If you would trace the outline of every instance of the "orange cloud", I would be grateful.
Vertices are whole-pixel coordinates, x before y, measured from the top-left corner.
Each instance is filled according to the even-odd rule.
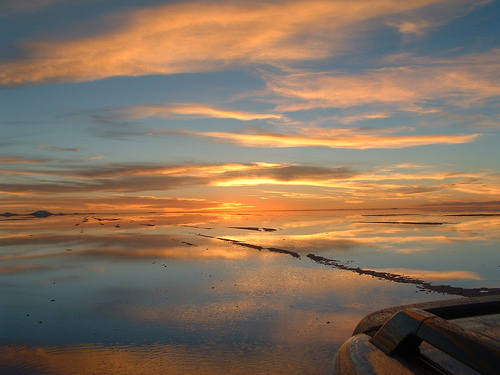
[[[324,199],[330,200],[332,205],[357,203],[390,205],[394,201],[407,201],[411,198],[413,204],[440,202],[455,202],[459,200],[475,201],[479,199],[494,200],[498,197],[500,182],[494,172],[483,171],[472,173],[447,171],[433,166],[413,165],[392,165],[374,168],[328,167],[294,164],[267,163],[189,164],[168,165],[135,163],[83,165],[71,163],[64,168],[59,161],[56,168],[48,162],[35,169],[28,164],[12,164],[11,169],[1,170],[5,178],[0,184],[0,194],[4,195],[2,202],[5,210],[16,211],[16,207],[41,207],[58,212],[63,207],[72,210],[159,210],[163,211],[228,209],[252,206],[274,208],[284,204],[300,207],[308,203],[315,207],[325,206]],[[281,187],[276,191],[270,191],[271,185]],[[176,198],[168,197],[173,190]]]
[[[280,119],[284,116],[280,114],[270,114],[255,113],[216,108],[217,107],[195,103],[163,103],[165,104],[153,105],[130,106],[119,110],[120,115],[126,118],[143,118],[148,117],[171,118],[223,118],[234,119],[242,121],[269,119]]]
[[[216,175],[228,173],[268,170],[277,169],[287,166],[287,164],[261,162],[244,164],[239,163],[203,164],[198,164],[194,163],[190,164],[178,165],[173,164],[169,165],[137,163],[123,164],[112,164],[61,169],[56,171],[49,167],[45,169],[4,169],[0,171],[5,174],[32,175],[48,176],[71,177],[76,177],[82,179],[115,178],[138,176],[160,176],[183,177],[208,177],[212,175]]]
[[[11,156],[2,156],[4,157],[0,157],[0,164],[35,164],[47,162],[52,161],[49,159],[32,159],[23,157]]]
[[[413,11],[422,9],[435,4],[452,3],[454,8],[445,10],[452,17],[455,12],[472,9],[467,1],[425,0],[399,1],[395,0],[379,1],[358,0],[354,1],[296,0],[273,2],[208,2],[202,1],[179,4],[169,4],[153,8],[134,11],[111,17],[112,22],[119,25],[114,31],[91,37],[69,40],[28,42],[22,47],[29,52],[24,60],[6,62],[0,65],[0,83],[7,85],[61,81],[79,81],[94,80],[114,76],[138,76],[152,74],[169,74],[217,70],[237,65],[256,64],[267,64],[280,65],[287,62],[322,59],[348,49],[350,40],[369,27],[368,21],[380,20],[379,25],[387,23],[391,17],[403,14],[411,20]]]
[[[134,211],[157,210],[161,212],[174,212],[181,211],[186,213],[193,211],[230,208],[228,204],[232,203],[237,204],[237,202],[221,202],[216,200],[172,197],[136,195],[129,195],[108,193],[103,191],[99,194],[94,193],[90,195],[83,191],[83,186],[80,194],[59,194],[55,195],[50,193],[40,194],[15,193],[12,195],[3,199],[3,204],[4,210],[18,212],[25,212],[26,207],[33,212],[35,208],[42,207],[52,212],[61,212],[88,211],[88,210],[105,212],[110,211],[130,212]]]
[[[287,74],[264,74],[268,84],[268,90],[280,98],[276,111],[286,112],[319,108],[345,108],[366,105],[378,105],[383,104],[389,108],[417,112],[422,112],[421,106],[431,100],[443,100],[452,105],[460,107],[467,107],[478,105],[500,96],[500,82],[497,69],[497,62],[500,57],[500,50],[496,49],[487,53],[462,57],[455,60],[439,61],[422,60],[418,66],[412,61],[400,61],[404,65],[371,70],[358,74],[349,74],[342,72],[325,72],[315,73],[303,72]]]
[[[481,180],[474,178],[466,178],[456,182],[446,185],[447,188],[455,190],[464,193],[468,193],[489,195],[493,197],[496,196],[500,196],[500,179],[497,175],[489,181]]]
[[[473,142],[483,134],[462,134],[458,135],[450,134],[418,135],[385,135],[378,132],[359,129],[337,129],[305,128],[296,133],[282,133],[262,132],[252,134],[248,133],[206,132],[197,132],[184,129],[158,131],[154,134],[166,134],[215,139],[224,143],[233,143],[249,147],[269,147],[273,148],[298,147],[322,147],[356,149],[387,148],[400,148],[438,144],[460,144]]]
[[[62,147],[46,145],[41,145],[37,148],[44,150],[58,151],[69,152],[79,152],[83,151],[82,149],[78,148],[74,148]]]

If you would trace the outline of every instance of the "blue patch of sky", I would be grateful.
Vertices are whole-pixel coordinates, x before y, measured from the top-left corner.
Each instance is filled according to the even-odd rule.
[[[2,95],[2,115],[3,123],[8,125],[14,123],[31,127],[40,124],[60,124],[69,125],[82,123],[77,118],[83,118],[88,123],[95,121],[92,116],[106,116],[108,111],[127,106],[174,102],[182,102],[207,103],[206,97],[210,98],[210,105],[219,106],[229,100],[231,96],[240,92],[238,85],[243,84],[246,89],[262,89],[262,82],[254,79],[253,75],[243,71],[223,72],[214,73],[182,74],[163,76],[125,77],[117,77],[91,82],[56,84],[18,88],[9,90],[9,95]],[[156,124],[164,124],[166,120],[156,120]],[[229,108],[233,107],[230,103],[221,105]],[[24,131],[18,127],[15,131]],[[259,108],[263,113],[265,108]]]
[[[400,34],[394,27],[386,26],[380,26],[368,33],[363,33],[361,39],[359,35],[353,38],[348,47],[342,48],[335,52],[333,56],[324,59],[307,61],[295,63],[293,66],[297,68],[315,71],[336,71],[353,74],[362,73],[367,69],[376,68],[383,57],[401,52]],[[384,61],[383,66],[388,65]]]
[[[427,34],[423,40],[419,42],[418,47],[421,54],[437,54],[445,52],[449,52],[449,56],[456,54],[469,53],[487,51],[492,48],[498,47],[498,42],[500,34],[500,25],[498,21],[498,14],[500,14],[500,1],[494,1],[484,6],[476,7],[475,9],[462,17],[456,19],[443,25],[433,32]]]
[[[7,12],[8,6],[4,11],[8,17],[0,17],[0,52],[3,57],[15,57],[19,52],[15,45],[19,41],[53,39],[62,39],[86,37],[110,31],[120,27],[119,20],[109,16],[147,7],[165,4],[174,2],[162,0],[144,0],[140,2],[133,0],[122,0],[118,1],[84,1],[58,2],[54,4],[37,8],[32,11]]]

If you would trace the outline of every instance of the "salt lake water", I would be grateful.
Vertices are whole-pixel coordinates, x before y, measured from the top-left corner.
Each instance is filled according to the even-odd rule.
[[[469,296],[500,293],[500,213],[478,212],[400,210],[344,211],[340,210],[221,213],[85,213],[39,217],[24,215],[0,216],[0,374],[324,374],[339,346],[350,336],[358,321],[371,311],[397,305]]]

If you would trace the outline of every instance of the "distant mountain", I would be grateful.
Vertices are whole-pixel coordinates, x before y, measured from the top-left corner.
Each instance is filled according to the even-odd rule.
[[[72,214],[58,213],[54,213],[44,210],[37,210],[37,211],[30,213],[20,213],[22,214],[8,212],[2,213],[0,213],[0,217],[6,217],[17,216],[21,215],[22,216],[31,216],[39,218],[44,218],[55,215],[59,216],[66,215],[83,215],[83,213],[80,213],[76,212]],[[85,215],[91,214],[95,214],[93,213],[85,213]]]
[[[0,216],[9,217],[13,216],[17,216],[18,214],[8,212],[4,212],[6,213],[0,214]]]
[[[44,218],[52,215],[54,214],[48,211],[43,210],[39,210],[39,211],[34,212],[28,215],[34,216],[40,218]]]

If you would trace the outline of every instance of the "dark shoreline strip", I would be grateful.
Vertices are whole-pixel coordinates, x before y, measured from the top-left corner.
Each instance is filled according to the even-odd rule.
[[[489,217],[500,216],[500,213],[486,213],[482,214],[447,214],[443,216],[463,217]]]
[[[419,222],[399,221],[362,221],[359,223],[370,224],[391,224],[412,225],[441,225],[446,224],[448,223],[442,222]]]
[[[399,214],[364,214],[360,216],[369,217],[386,217],[403,216],[415,216],[418,214],[401,213]]]
[[[420,279],[402,275],[391,273],[351,267],[347,266],[336,260],[326,258],[312,254],[308,254],[307,257],[319,264],[321,264],[344,270],[352,271],[361,275],[370,275],[385,280],[401,283],[417,285],[423,289],[440,293],[454,295],[458,295],[468,297],[472,297],[486,295],[500,295],[500,288],[469,288],[455,287],[448,285],[435,285]]]
[[[274,228],[267,228],[249,227],[231,226],[226,228],[237,229],[254,231],[258,231],[273,232],[277,230]]]
[[[260,231],[260,228],[256,227],[243,227],[231,226],[226,228],[235,229],[245,230],[256,231]]]
[[[298,253],[291,251],[283,249],[275,248],[267,248],[257,245],[255,245],[240,241],[221,237],[210,236],[208,235],[196,234],[199,236],[204,237],[211,238],[227,242],[240,246],[256,249],[260,251],[265,250],[267,250],[271,252],[280,253],[292,256],[292,257],[300,259],[301,257]]]
[[[283,249],[277,248],[266,248],[268,251],[273,252],[285,254],[290,255],[295,258],[300,259],[301,257],[298,253]]]

